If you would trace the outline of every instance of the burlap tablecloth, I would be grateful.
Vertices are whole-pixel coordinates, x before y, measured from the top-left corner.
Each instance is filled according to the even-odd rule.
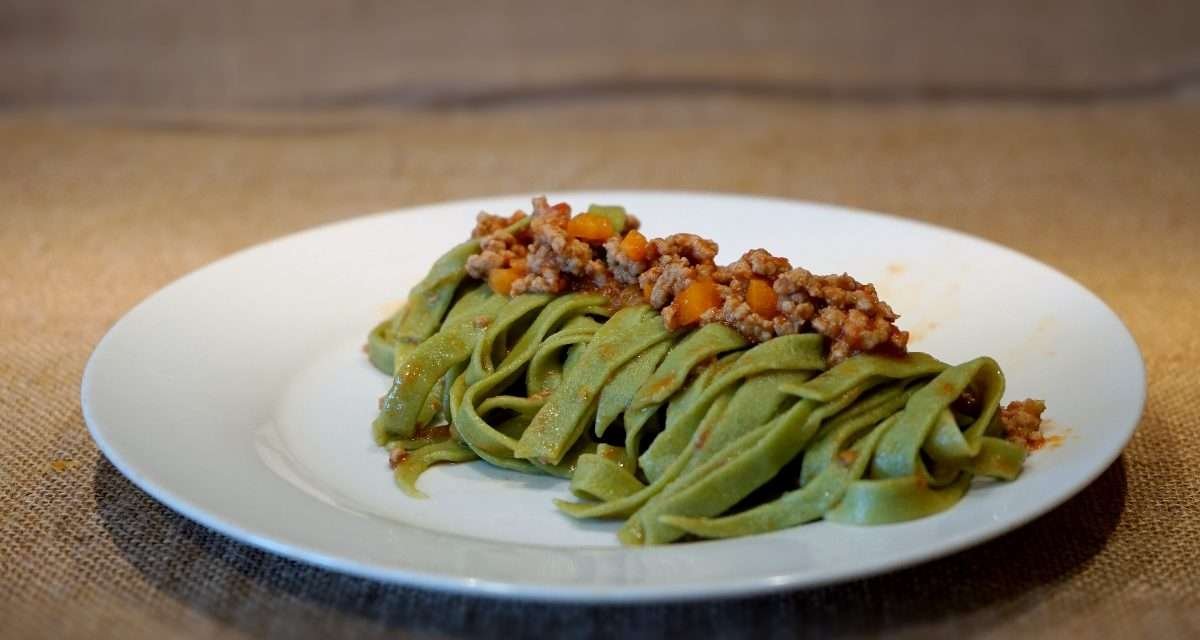
[[[170,117],[141,114],[10,114],[0,116],[0,632],[11,637],[326,636],[656,636],[670,630],[724,636],[753,630],[773,636],[896,633],[903,636],[1056,636],[1071,632],[1115,636],[1198,637],[1200,623],[1200,395],[1196,390],[1200,343],[1195,327],[1200,301],[1200,104],[1143,101],[1109,106],[949,105],[938,106],[824,105],[730,99],[632,101],[441,114],[344,112],[283,116]],[[98,338],[131,306],[178,276],[242,247],[318,223],[417,203],[487,194],[606,187],[700,189],[788,196],[887,211],[964,230],[1007,244],[1065,271],[1104,298],[1132,328],[1149,366],[1149,400],[1140,427],[1125,454],[1089,488],[1044,518],[978,548],[898,573],[821,589],[747,600],[644,607],[553,606],[438,594],[371,582],[314,569],[243,546],[177,516],[134,487],[101,457],[85,430],[78,399],[81,371]]]

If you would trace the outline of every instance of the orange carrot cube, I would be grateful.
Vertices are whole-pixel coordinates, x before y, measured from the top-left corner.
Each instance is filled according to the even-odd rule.
[[[576,216],[568,222],[567,231],[569,235],[587,242],[602,243],[615,234],[611,223],[607,217],[596,214],[583,213]]]
[[[754,278],[749,283],[746,296],[747,302],[752,311],[761,317],[769,319],[778,314],[777,304],[778,298],[770,283],[763,279]]]
[[[636,230],[631,230],[622,240],[620,244],[621,251],[631,259],[639,261],[644,260],[646,257],[648,246],[648,241],[645,236]]]
[[[706,311],[720,305],[722,301],[717,285],[712,280],[700,279],[693,282],[678,295],[672,303],[676,311],[675,320],[678,325],[683,326],[695,324]]]
[[[510,269],[494,269],[489,272],[488,277],[488,284],[495,293],[502,295],[509,295],[515,281],[520,277],[516,269],[508,268]]]

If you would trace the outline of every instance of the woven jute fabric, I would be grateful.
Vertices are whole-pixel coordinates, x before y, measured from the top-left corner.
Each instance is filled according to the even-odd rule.
[[[441,0],[418,7],[406,2],[332,2],[314,0],[212,0],[166,4],[131,0],[108,0],[102,3],[64,0],[6,0],[0,4],[0,23],[9,37],[0,38],[0,105],[128,105],[183,108],[292,108],[302,105],[421,105],[521,103],[543,97],[674,91],[703,92],[730,90],[794,97],[840,95],[867,99],[1030,96],[1058,98],[1156,96],[1195,83],[1200,44],[1193,26],[1200,21],[1200,3],[1176,0],[1158,3],[1148,12],[1138,0],[1012,0],[996,3],[966,3],[950,0],[825,2],[818,0],[706,0],[699,6],[684,7],[676,0],[647,0],[573,4],[569,9],[556,0]]]
[[[1137,102],[1104,106],[824,105],[734,98],[663,99],[444,113],[327,112],[303,114],[192,116],[119,113],[0,114],[0,636],[37,638],[282,637],[652,637],[681,632],[700,637],[860,636],[888,632],[904,637],[1200,637],[1200,332],[1200,106],[1193,102]],[[1148,405],[1134,438],[1121,458],[1082,493],[1033,523],[978,547],[900,572],[819,589],[750,599],[649,606],[595,607],[516,602],[430,592],[342,576],[254,550],[178,516],[133,486],[100,455],[86,432],[78,399],[82,368],[102,334],[133,305],[177,277],[239,248],[315,224],[413,204],[478,195],[611,187],[715,190],[791,197],[886,211],[959,229],[1014,247],[1065,272],[1101,296],[1129,325],[1147,359]]]

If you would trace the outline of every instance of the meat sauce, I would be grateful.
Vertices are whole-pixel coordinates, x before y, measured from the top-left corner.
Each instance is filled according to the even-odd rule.
[[[499,293],[510,295],[580,291],[601,292],[617,307],[646,303],[660,312],[668,329],[720,322],[735,329],[752,342],[762,342],[777,336],[806,332],[820,333],[829,339],[828,359],[832,365],[860,352],[903,355],[910,335],[896,326],[897,314],[879,298],[873,285],[860,283],[848,275],[816,275],[762,249],[751,250],[730,265],[716,265],[717,242],[687,232],[649,240],[639,232],[637,219],[628,215],[623,229],[606,231],[603,222],[584,218],[589,212],[573,216],[567,203],[550,205],[544,197],[534,198],[531,224],[516,234],[504,230],[527,215],[520,211],[508,217],[480,213],[472,236],[479,239],[482,251],[468,260],[467,271],[472,278],[486,281]]]

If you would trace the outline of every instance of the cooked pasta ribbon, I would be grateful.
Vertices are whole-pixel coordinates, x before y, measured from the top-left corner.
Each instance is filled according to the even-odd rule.
[[[814,333],[781,335],[753,345],[731,327],[716,322],[691,329],[669,330],[658,312],[641,303],[615,308],[606,294],[588,293],[502,295],[466,276],[466,263],[481,247],[473,240],[457,246],[438,259],[398,313],[369,330],[366,349],[371,364],[394,377],[373,424],[375,440],[390,449],[396,484],[408,495],[422,498],[417,479],[433,464],[478,460],[512,471],[566,477],[577,501],[555,501],[567,517],[623,519],[618,536],[625,544],[665,544],[687,537],[725,538],[765,533],[820,519],[863,526],[926,517],[955,505],[978,477],[1013,481],[1021,471],[1026,449],[1004,439],[997,412],[1006,384],[997,362],[985,356],[952,366],[926,354],[854,355],[828,368],[826,339]],[[530,223],[527,217],[508,227],[514,234]]]

